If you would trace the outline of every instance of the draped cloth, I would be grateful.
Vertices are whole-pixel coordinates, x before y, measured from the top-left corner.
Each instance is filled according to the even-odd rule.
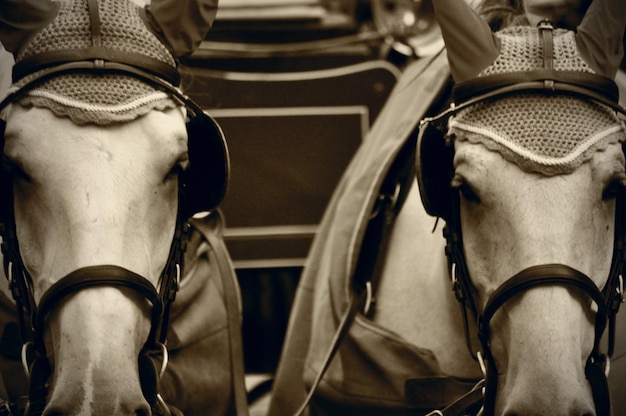
[[[450,80],[446,57],[443,51],[433,57],[423,58],[409,66],[394,89],[368,136],[358,150],[339,183],[327,208],[303,271],[294,303],[275,381],[269,416],[281,416],[293,414],[303,402],[329,348],[340,318],[349,301],[350,287],[372,209],[382,183],[401,150],[414,135],[418,123]],[[475,380],[456,380],[443,374],[432,352],[413,346],[393,332],[358,314],[327,372],[312,402],[310,414],[379,414],[392,415],[423,414],[425,409],[439,408],[471,389]]]

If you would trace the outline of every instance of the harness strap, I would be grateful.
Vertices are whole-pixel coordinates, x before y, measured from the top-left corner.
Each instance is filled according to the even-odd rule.
[[[323,360],[319,371],[304,401],[293,416],[300,416],[304,413],[311,401],[350,328],[356,315],[361,311],[366,316],[370,316],[375,312],[372,307],[375,302],[374,295],[380,280],[392,229],[396,218],[406,199],[414,174],[414,140],[409,140],[400,151],[398,158],[391,168],[386,180],[381,189],[378,201],[380,205],[374,207],[374,217],[370,219],[364,239],[372,243],[364,244],[357,263],[354,280],[347,307],[342,315],[329,348]]]
[[[363,243],[355,269],[352,287],[358,293],[365,292],[365,301],[363,313],[367,318],[372,318],[375,312],[375,294],[381,279],[385,262],[388,244],[395,219],[407,198],[410,187],[415,177],[415,140],[411,139],[407,141],[399,151],[398,155],[381,186],[377,200],[363,239]]]
[[[231,369],[235,410],[237,416],[248,416],[248,407],[246,389],[243,379],[245,372],[243,365],[243,347],[240,328],[239,293],[235,285],[236,279],[228,252],[223,240],[216,235],[215,226],[216,221],[222,221],[219,216],[209,222],[206,218],[189,220],[193,227],[200,231],[211,247],[216,257],[224,289],[224,299],[227,315]]]
[[[448,405],[443,410],[436,410],[426,415],[427,416],[446,416],[467,415],[473,412],[478,413],[483,402],[484,388],[485,380],[483,379],[474,386],[474,388]]]
[[[334,336],[329,349],[323,361],[320,369],[304,401],[299,408],[294,414],[294,416],[299,416],[303,415],[318,388],[321,381],[332,361],[336,353],[339,349],[343,340],[348,332],[360,305],[363,304],[365,294],[357,297],[353,292],[349,302],[349,303],[342,317]]]

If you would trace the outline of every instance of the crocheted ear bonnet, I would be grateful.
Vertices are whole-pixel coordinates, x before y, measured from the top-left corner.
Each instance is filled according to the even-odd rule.
[[[591,158],[595,151],[605,149],[609,144],[626,141],[626,129],[613,110],[596,102],[562,94],[551,95],[532,93],[519,93],[498,99],[482,102],[461,111],[449,121],[449,131],[456,139],[479,143],[502,154],[506,159],[517,164],[524,170],[549,175],[569,173]],[[500,54],[493,63],[480,73],[478,77],[510,72],[540,69],[543,64],[543,45],[537,27],[518,26],[505,29],[495,34],[501,45]],[[594,72],[578,53],[573,32],[555,28],[553,35],[554,69],[566,71]]]
[[[570,77],[581,79],[593,78],[593,82],[611,83],[623,54],[622,45],[626,15],[621,0],[594,0],[576,32],[551,27],[548,23],[539,27],[523,26],[511,26],[494,34],[486,23],[465,0],[436,0],[433,4],[446,46],[452,75],[457,86],[462,83],[481,85],[481,79],[516,79],[543,74],[546,84]],[[478,143],[500,153],[508,160],[517,164],[524,170],[549,175],[570,173],[593,156],[593,152],[605,149],[609,144],[626,141],[626,128],[614,109],[590,99],[558,91],[552,92],[546,87],[541,91],[521,91],[489,99],[464,108],[449,119],[448,132],[457,139]],[[604,99],[612,102],[616,99],[602,94]],[[575,81],[583,84],[590,81]]]
[[[94,123],[101,124],[132,120],[154,109],[163,110],[177,106],[167,94],[133,77],[119,74],[99,74],[86,71],[60,75],[43,82],[19,100],[20,104],[50,109],[58,116],[67,116],[78,124]],[[115,51],[129,52],[153,58],[176,69],[175,60],[167,49],[152,32],[147,29],[139,13],[139,7],[128,0],[103,0],[98,2],[102,47]],[[52,22],[38,33],[31,40],[16,56],[16,64],[29,57],[42,53],[57,51],[67,51],[88,49],[92,44],[90,19],[88,6],[86,0],[61,0],[59,13]],[[11,90],[18,89],[38,73],[20,79],[13,85]]]

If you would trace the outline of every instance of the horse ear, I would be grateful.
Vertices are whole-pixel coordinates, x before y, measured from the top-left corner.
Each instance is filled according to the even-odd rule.
[[[34,35],[40,31],[45,27],[55,18],[59,11],[60,7],[60,3],[49,0],[24,0],[17,2],[12,1],[6,2],[0,1],[0,40],[6,50],[10,52],[15,56],[28,44]]]
[[[438,21],[446,47],[448,59],[452,76],[456,83],[475,77],[493,62],[499,54],[499,45],[489,26],[465,0],[433,0],[434,11]]]
[[[588,65],[598,74],[614,79],[623,57],[624,53],[623,41],[626,24],[626,7],[624,7],[623,0],[593,0],[576,32],[576,41],[579,52]]]
[[[218,0],[206,0],[186,2],[181,2],[177,0],[151,0],[145,7],[145,20],[152,26],[152,30],[157,33],[163,39],[173,55],[177,58],[189,55],[197,49],[211,28],[216,17],[218,5]]]

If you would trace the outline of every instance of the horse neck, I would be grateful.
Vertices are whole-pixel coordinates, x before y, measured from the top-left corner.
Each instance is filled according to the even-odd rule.
[[[447,263],[444,250],[445,242],[441,233],[442,223],[438,224],[437,229],[433,232],[434,219],[424,212],[420,199],[418,188],[414,186],[397,218],[391,236],[386,261],[377,295],[376,312],[373,319],[378,324],[398,334],[409,343],[419,348],[430,350],[438,361],[442,374],[460,377],[480,377],[480,371],[468,352],[463,330],[463,323],[458,303],[454,296],[448,276]]]

